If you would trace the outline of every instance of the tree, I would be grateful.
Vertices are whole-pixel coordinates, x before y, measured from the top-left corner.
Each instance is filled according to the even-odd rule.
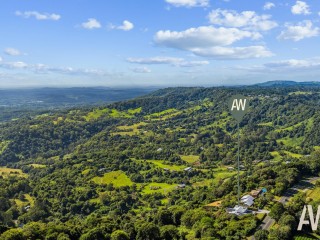
[[[258,240],[268,240],[268,231],[266,230],[258,230],[254,235],[255,239]]]
[[[269,214],[269,216],[277,221],[279,220],[281,216],[284,212],[285,210],[283,204],[279,202],[278,202],[273,205]]]
[[[121,230],[118,230],[114,231],[111,235],[111,240],[129,240],[129,237],[127,233]]]
[[[153,223],[146,223],[142,225],[141,225],[138,230],[137,236],[137,240],[159,240],[160,238],[160,231],[158,227]]]
[[[24,237],[21,229],[11,229],[7,231],[1,235],[1,239],[6,240],[25,240],[26,238]]]
[[[165,225],[167,226],[162,226],[160,230],[161,235],[161,239],[168,240],[174,240],[179,239],[179,232],[177,228],[173,225]]]

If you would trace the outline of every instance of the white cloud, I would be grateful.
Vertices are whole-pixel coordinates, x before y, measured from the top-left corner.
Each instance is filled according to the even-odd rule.
[[[144,64],[172,64],[174,63],[183,61],[183,59],[182,58],[166,57],[153,57],[151,58],[127,58],[127,61],[131,63]]]
[[[263,46],[259,46],[237,47],[227,47],[215,46],[217,47],[203,48],[197,48],[193,49],[193,53],[200,56],[207,57],[211,57],[217,59],[241,59],[256,58],[269,57],[273,56],[273,53],[271,52]]]
[[[266,2],[264,6],[263,7],[264,10],[270,10],[270,9],[275,7],[275,4],[271,2]]]
[[[101,28],[101,25],[99,21],[94,18],[89,18],[87,22],[82,23],[81,26],[86,29],[96,29]]]
[[[306,15],[311,14],[309,5],[305,2],[301,1],[296,1],[296,4],[292,6],[291,11],[293,14],[298,15]]]
[[[149,68],[145,67],[138,67],[134,68],[131,68],[132,71],[136,73],[151,73],[151,70]]]
[[[195,48],[200,46],[204,47],[221,46],[225,46],[230,45],[237,41],[247,38],[253,39],[255,40],[261,38],[261,35],[258,33],[252,33],[254,32],[240,30],[236,28],[226,28],[222,27],[216,28],[212,26],[204,26],[196,28],[191,28],[181,32],[173,31],[165,30],[167,31],[158,31],[155,36],[154,39],[157,44],[173,48],[183,49],[183,50]]]
[[[142,64],[166,64],[178,67],[195,67],[207,65],[210,63],[207,61],[188,61],[182,58],[168,57],[152,57],[150,58],[128,58],[127,61],[131,63]]]
[[[15,62],[8,62],[0,61],[0,67],[2,68],[9,69],[26,70],[31,71],[35,73],[54,73],[71,75],[92,76],[104,76],[108,75],[108,73],[95,69],[86,69],[67,67],[54,67],[48,66],[44,64],[28,64],[24,62],[19,61]]]
[[[12,48],[7,48],[3,51],[8,55],[13,56],[17,56],[21,55],[21,53],[18,49]]]
[[[60,19],[61,17],[60,15],[53,13],[52,14],[48,13],[40,13],[36,11],[27,11],[23,12],[19,11],[16,11],[15,14],[17,16],[21,16],[25,18],[28,18],[33,17],[38,20],[51,20],[56,21]]]
[[[187,8],[194,7],[208,7],[209,5],[209,0],[164,0],[168,3],[176,7],[189,7]]]
[[[273,54],[263,46],[233,47],[226,47],[242,39],[247,38],[254,40],[261,38],[261,34],[254,32],[246,31],[235,28],[226,28],[222,27],[216,28],[212,26],[202,26],[204,27],[191,28],[181,32],[171,31],[161,31],[157,32],[154,38],[155,42],[159,45],[172,48],[189,51],[196,55],[201,56],[210,57],[218,59],[234,59],[255,58],[272,56]]]
[[[271,16],[269,15],[259,15],[255,13],[257,12],[251,11],[244,11],[240,13],[233,10],[228,10],[216,9],[211,11],[208,16],[210,23],[217,25],[228,27],[232,27],[245,28],[248,30],[267,31],[278,26],[276,22],[270,20]]]
[[[0,63],[0,67],[6,68],[9,69],[24,69],[28,67],[28,63],[27,65],[26,63],[19,61],[15,62],[2,62]]]
[[[122,25],[117,27],[117,29],[121,30],[128,31],[132,30],[134,28],[134,24],[127,20],[125,20]]]
[[[255,66],[247,68],[240,68],[242,69],[257,72],[267,72],[265,71],[272,72],[283,72],[302,71],[319,70],[320,66],[320,58],[318,57],[319,58],[305,59],[306,60],[300,59],[291,59],[272,62],[266,63],[261,66]]]
[[[282,31],[280,35],[279,34],[278,39],[288,40],[299,41],[305,38],[315,37],[319,35],[320,33],[320,29],[317,27],[313,27],[313,23],[309,20],[306,20],[299,23],[297,24],[299,25],[292,25],[286,24],[286,30]]]

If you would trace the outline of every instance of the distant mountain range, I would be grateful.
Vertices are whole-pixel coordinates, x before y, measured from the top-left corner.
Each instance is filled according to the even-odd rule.
[[[299,82],[288,80],[276,80],[272,81],[269,81],[261,83],[255,84],[252,86],[269,87],[284,87],[301,86],[320,86],[320,82],[309,81],[303,82]]]
[[[0,90],[0,107],[29,107],[46,108],[48,107],[53,108],[72,107],[82,105],[95,105],[103,103],[109,103],[131,99],[147,94],[155,90],[154,88],[136,88],[120,89],[101,87],[75,87],[71,88],[49,88],[27,89],[4,89]]]

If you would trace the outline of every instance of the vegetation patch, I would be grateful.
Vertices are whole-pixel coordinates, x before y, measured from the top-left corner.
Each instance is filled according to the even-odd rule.
[[[166,164],[163,160],[145,160],[148,162],[152,163],[157,166],[163,169],[166,169],[174,171],[181,171],[188,167],[184,165],[183,165]]]
[[[28,175],[24,173],[23,173],[21,169],[17,169],[2,167],[0,167],[0,176],[3,176],[5,178],[9,176],[16,176],[20,177],[27,178]]]
[[[133,183],[130,179],[124,172],[120,171],[112,171],[114,172],[105,173],[103,177],[95,177],[91,180],[97,184],[101,185],[105,185],[110,184],[112,183],[114,187],[130,186],[134,184]]]
[[[30,164],[28,165],[34,168],[39,169],[46,168],[46,165],[42,164]]]
[[[177,186],[177,184],[158,183],[157,183],[151,183],[147,185],[142,189],[142,193],[145,194],[161,193],[165,194],[174,190]]]
[[[195,162],[199,161],[199,156],[193,155],[180,155],[181,159],[186,162],[190,164],[194,163]]]
[[[0,143],[0,154],[2,154],[8,146],[10,142],[11,141],[3,141],[1,142]]]

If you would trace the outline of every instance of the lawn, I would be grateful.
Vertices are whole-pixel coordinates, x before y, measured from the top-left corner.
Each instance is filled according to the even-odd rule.
[[[181,159],[186,162],[190,164],[191,164],[198,161],[199,160],[199,156],[193,155],[180,155]]]
[[[131,180],[124,172],[120,171],[112,171],[114,172],[105,173],[103,177],[95,177],[91,180],[97,184],[108,184],[112,183],[114,187],[130,186],[134,184],[133,183]]]
[[[15,169],[3,167],[0,167],[0,175],[4,177],[13,176],[17,176],[27,178],[28,175],[24,173],[23,173],[21,169]]]

